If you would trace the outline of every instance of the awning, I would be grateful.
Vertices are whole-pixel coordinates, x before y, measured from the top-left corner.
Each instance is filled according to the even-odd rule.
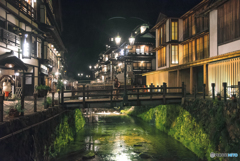
[[[14,55],[13,51],[9,52],[8,52],[2,55],[0,55],[0,67],[3,67],[5,69],[23,70],[27,70],[29,68],[22,62],[24,61],[22,61]],[[12,68],[6,67],[5,64],[14,64],[14,67]]]

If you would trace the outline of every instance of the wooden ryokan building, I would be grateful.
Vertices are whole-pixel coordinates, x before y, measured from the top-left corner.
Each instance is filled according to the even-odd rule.
[[[196,85],[198,93],[203,91],[203,84],[206,84],[206,92],[211,91],[211,83],[216,83],[216,89],[215,93],[222,91],[222,83],[226,81],[228,86],[233,85],[237,85],[240,80],[240,0],[204,0],[198,4],[179,18],[177,17],[168,17],[164,14],[160,14],[157,23],[151,30],[156,32],[156,48],[154,49],[156,52],[156,71],[151,72],[144,74],[146,76],[147,84],[162,85],[164,81],[169,86],[181,86],[183,81],[186,85],[187,93],[193,93],[194,86]]]

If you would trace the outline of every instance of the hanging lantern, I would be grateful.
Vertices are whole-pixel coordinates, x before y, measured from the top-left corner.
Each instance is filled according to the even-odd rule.
[[[132,36],[132,33],[131,36],[129,39],[129,41],[130,45],[134,45],[135,39],[136,38]]]
[[[122,38],[118,35],[115,39],[116,44],[119,45],[120,45],[121,39]]]

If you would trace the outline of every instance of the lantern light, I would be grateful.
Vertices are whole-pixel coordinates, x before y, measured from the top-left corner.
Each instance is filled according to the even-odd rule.
[[[129,39],[129,41],[130,45],[134,45],[135,39],[136,38],[132,36],[132,33],[131,36]]]
[[[116,44],[119,45],[120,45],[121,39],[122,38],[118,35],[115,39]]]

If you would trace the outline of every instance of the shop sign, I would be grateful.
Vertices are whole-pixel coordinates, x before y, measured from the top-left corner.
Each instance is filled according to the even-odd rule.
[[[22,50],[22,58],[25,59],[23,58],[31,59],[31,34],[27,33],[24,33],[23,35],[23,39],[22,43],[23,41]]]
[[[46,66],[42,64],[41,63],[40,69],[41,67],[41,72],[47,75],[48,75],[48,71]]]

